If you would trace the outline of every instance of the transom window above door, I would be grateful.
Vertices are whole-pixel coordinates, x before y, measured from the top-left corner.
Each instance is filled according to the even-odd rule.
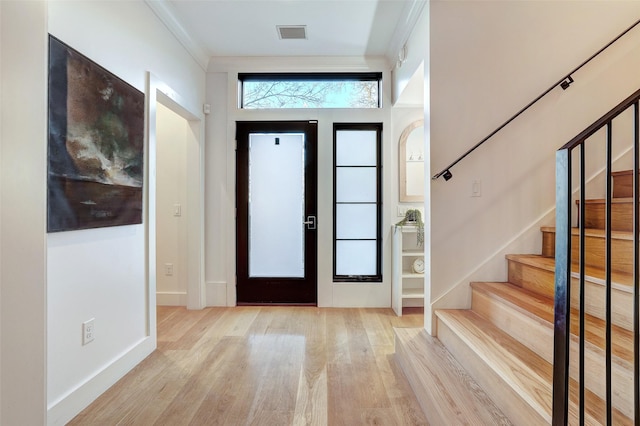
[[[238,77],[239,89],[239,107],[243,109],[282,109],[305,108],[381,108],[380,87],[383,73],[240,73]]]

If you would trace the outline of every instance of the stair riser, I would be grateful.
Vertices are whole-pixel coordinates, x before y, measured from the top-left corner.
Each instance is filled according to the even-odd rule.
[[[553,346],[547,343],[553,341],[553,328],[548,326],[546,322],[538,317],[526,315],[509,305],[489,296],[485,293],[474,289],[472,293],[472,310],[490,321],[503,331],[516,339],[521,343],[526,346],[548,362],[553,364]]]
[[[612,270],[623,273],[632,274],[633,270],[633,241],[621,239],[612,239],[611,248],[612,252],[611,257],[611,264]],[[589,236],[585,236],[585,243],[586,248],[585,257],[586,265],[604,269],[605,261],[605,242],[604,238]],[[555,232],[543,231],[543,256],[551,257],[555,257]],[[578,264],[579,260],[580,240],[578,235],[572,235],[572,242],[571,259],[574,264]]]
[[[438,318],[437,323],[437,333],[438,337],[457,360],[464,366],[468,373],[472,376],[512,422],[516,425],[547,425],[551,423],[551,419],[538,412],[534,409],[498,375],[470,348],[443,322]]]
[[[501,299],[490,296],[483,292],[474,289],[472,296],[472,310],[490,321],[500,329],[526,346],[549,363],[553,363],[553,346],[547,343],[553,341],[553,324],[534,316],[528,315],[515,308]],[[631,365],[618,359],[612,366],[613,377],[613,390],[616,397],[613,405],[627,416],[632,418],[633,402],[633,369]],[[592,345],[585,345],[586,387],[603,399],[605,392],[604,372],[605,364],[603,351]],[[573,339],[571,343],[571,359],[577,360],[579,356],[579,344],[577,339]],[[578,362],[571,362],[570,376],[575,380],[579,380],[579,366]]]
[[[632,231],[633,216],[632,209],[632,203],[612,203],[612,225],[611,229],[614,231]],[[585,226],[588,228],[605,229],[605,211],[604,204],[598,203],[586,203],[585,208]]]
[[[555,284],[554,277],[554,273],[549,271],[512,260],[508,260],[508,281],[515,285],[545,296],[553,299],[555,293],[554,288]]]
[[[612,389],[613,395],[612,402],[612,406],[617,409],[628,418],[633,418],[634,414],[633,373],[633,366],[617,359],[612,360]],[[605,360],[605,352],[592,347],[590,348],[585,348],[585,387],[602,399],[606,401]],[[576,338],[571,343],[571,350],[570,377],[577,381],[579,380],[579,344]]]
[[[611,294],[612,304],[612,323],[633,332],[633,294],[616,288],[612,288]],[[585,307],[585,312],[598,318],[605,320],[606,312],[605,306],[606,300],[606,286],[595,283],[589,281],[585,281],[586,290]],[[571,305],[575,307],[580,307],[580,300],[579,281],[576,277],[571,279]]]
[[[633,196],[633,172],[627,172],[618,173],[614,173],[612,176],[613,182],[612,186],[613,190],[612,195],[615,198],[627,198]]]

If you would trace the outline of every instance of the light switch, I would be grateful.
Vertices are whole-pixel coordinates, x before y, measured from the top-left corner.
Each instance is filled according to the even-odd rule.
[[[177,217],[181,216],[181,204],[174,204],[173,209],[173,215]]]

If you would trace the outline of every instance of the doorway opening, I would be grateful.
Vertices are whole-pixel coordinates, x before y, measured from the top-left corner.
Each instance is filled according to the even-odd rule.
[[[191,112],[177,94],[153,76],[149,74],[149,172],[147,225],[149,294],[149,324],[150,334],[155,334],[155,308],[156,304],[185,306],[189,309],[200,309],[204,307],[203,265],[204,247],[204,149],[201,140],[203,133],[203,117],[198,113]]]

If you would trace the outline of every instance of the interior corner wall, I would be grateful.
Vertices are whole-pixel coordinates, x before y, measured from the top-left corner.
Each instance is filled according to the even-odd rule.
[[[146,229],[144,224],[48,234],[47,239],[48,256],[47,261],[47,324],[48,328],[47,385],[48,425],[64,424],[151,352],[155,346],[155,331],[150,320],[149,293],[155,293],[155,282],[147,282]],[[204,102],[205,72],[143,1],[114,2],[101,0],[88,2],[48,2],[48,28],[50,33],[141,91],[145,93],[148,71],[174,90],[190,110],[199,111]],[[81,336],[82,322],[95,317],[95,340],[83,347]],[[46,165],[37,166],[44,172],[41,184],[45,186],[44,173]],[[42,148],[46,153],[46,138],[42,137]],[[41,122],[46,126],[46,115]],[[46,76],[46,69],[40,71]]]
[[[235,126],[228,122],[228,91],[227,84],[228,78],[226,72],[209,72],[207,76],[207,101],[211,106],[211,113],[205,119],[206,146],[205,161],[207,195],[205,201],[205,233],[205,270],[206,306],[235,306],[236,301],[235,288],[235,270],[230,266],[235,264],[235,248],[230,241],[235,241],[235,215],[235,188],[229,188],[226,182],[235,179],[235,151],[232,145],[234,137],[231,133]]]
[[[429,12],[430,2],[427,2],[422,11],[406,44],[406,58],[404,62],[401,66],[396,65],[393,70],[392,75],[392,104],[396,104],[400,96],[418,68],[426,59],[425,54],[429,48],[428,39],[429,41]]]
[[[640,29],[637,28],[573,76],[575,82],[567,91],[557,88],[453,168],[451,180],[438,179],[431,184],[432,292],[430,301],[433,307],[468,307],[470,300],[469,281],[506,281],[506,253],[540,253],[540,225],[554,225],[555,189],[555,151],[606,112],[640,87]],[[633,23],[640,14],[640,3],[611,1],[577,2],[544,2],[461,1],[457,2],[430,2],[430,63],[431,167],[434,175]],[[471,197],[473,181],[480,181],[481,197]]]
[[[157,103],[156,118],[156,207],[156,236],[157,264],[156,297],[158,305],[171,306],[187,306],[187,241],[186,216],[181,211],[187,207],[187,179],[186,174],[187,160],[186,156],[187,142],[186,138],[189,127],[188,121],[160,103]],[[170,265],[171,272],[167,271],[167,265]]]
[[[0,93],[0,180],[2,187],[0,194],[0,304],[1,401],[0,412],[0,425],[43,425],[46,421],[46,268],[45,220],[46,136],[46,24],[47,8],[44,2],[1,1],[0,6]]]

